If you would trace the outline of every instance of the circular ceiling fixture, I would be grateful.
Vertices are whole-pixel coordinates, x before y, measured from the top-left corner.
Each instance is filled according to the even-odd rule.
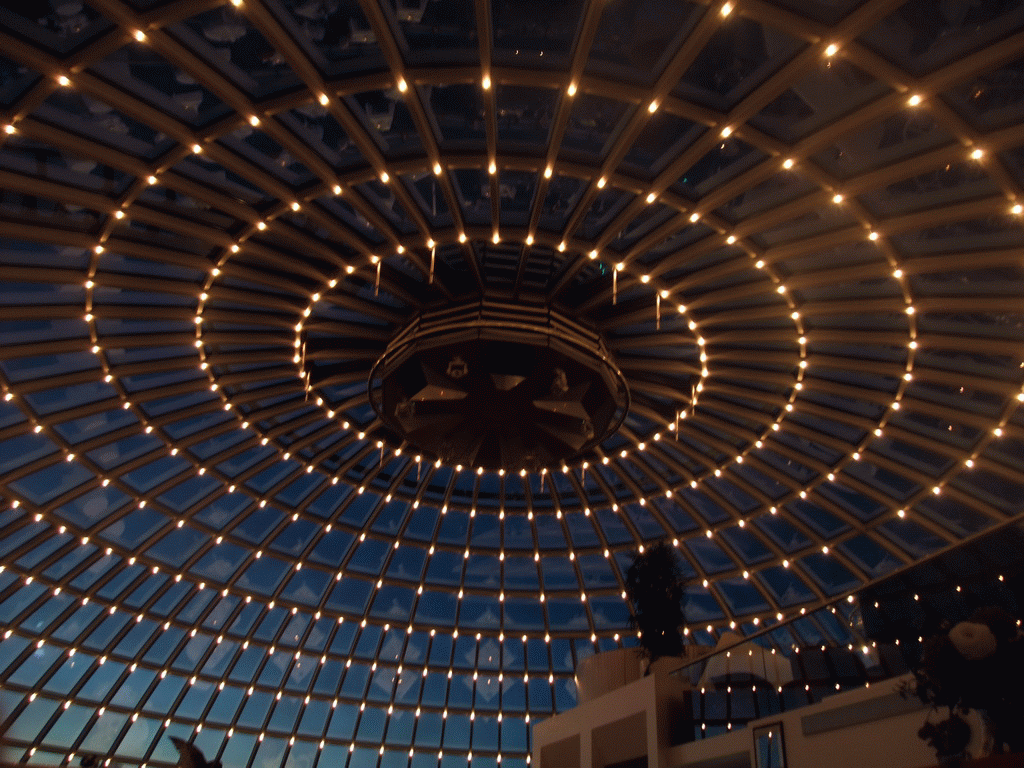
[[[386,426],[413,450],[452,465],[484,470],[541,472],[575,461],[618,429],[628,410],[628,387],[597,334],[549,307],[485,300],[420,313],[394,337],[370,373],[370,401]]]

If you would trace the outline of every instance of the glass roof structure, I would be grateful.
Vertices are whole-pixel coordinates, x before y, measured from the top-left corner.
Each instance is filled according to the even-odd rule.
[[[574,705],[573,667],[585,655],[631,643],[622,575],[638,547],[667,537],[687,570],[689,637],[709,645],[728,630],[749,634],[852,593],[927,556],[1012,522],[1024,505],[1024,231],[1024,3],[921,0],[563,0],[14,0],[0,10],[0,719],[7,718],[7,761],[52,765],[97,753],[124,765],[174,765],[173,735],[229,766],[526,766],[531,723]],[[486,299],[555,309],[598,334],[630,387],[629,411],[615,433],[562,465],[496,471],[449,464],[397,439],[376,417],[366,379],[391,339],[419,313]]]

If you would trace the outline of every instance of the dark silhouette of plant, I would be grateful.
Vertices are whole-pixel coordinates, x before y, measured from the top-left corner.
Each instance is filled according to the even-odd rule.
[[[993,752],[1000,753],[1007,747],[1014,752],[1024,749],[1024,733],[1020,726],[1024,719],[1024,637],[1019,630],[1014,617],[1000,608],[987,607],[976,610],[969,620],[950,627],[946,623],[943,633],[924,639],[920,664],[914,671],[914,679],[901,685],[903,695],[915,695],[935,709],[947,708],[950,718],[933,728],[925,727],[919,735],[938,750],[953,736],[955,745],[962,729],[955,719],[974,708],[981,711],[993,741]]]
[[[926,722],[918,732],[918,736],[934,749],[938,758],[947,758],[964,754],[971,739],[971,728],[965,720],[955,713],[945,720],[937,723]]]
[[[684,622],[684,588],[685,584],[675,550],[665,542],[661,541],[638,552],[626,575],[626,592],[633,609],[629,625],[639,632],[640,654],[648,659],[647,674],[652,663],[661,657],[682,655],[683,649],[683,639],[681,629]]]
[[[195,745],[180,738],[171,736],[171,740],[179,753],[179,768],[222,768],[222,764],[219,760],[207,761],[201,750],[198,749]]]

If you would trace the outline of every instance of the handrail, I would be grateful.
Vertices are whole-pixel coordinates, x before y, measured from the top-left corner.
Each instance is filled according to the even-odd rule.
[[[877,643],[866,639],[858,620],[860,615],[855,598],[847,595],[834,603],[765,629],[749,637],[739,637],[677,667],[667,674],[679,679],[688,691],[693,708],[694,741],[739,727],[759,718],[805,707],[836,693],[895,678],[909,671],[910,665],[899,643]],[[794,641],[787,644],[778,642],[783,633]]]

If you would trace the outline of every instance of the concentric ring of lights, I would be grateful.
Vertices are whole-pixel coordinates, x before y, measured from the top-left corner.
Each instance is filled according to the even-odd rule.
[[[908,350],[907,373],[900,385],[889,410],[882,418],[871,436],[867,437],[850,456],[848,460],[842,460],[832,467],[827,479],[832,480],[833,476],[845,466],[849,460],[857,461],[870,443],[873,437],[880,437],[879,432],[884,428],[888,412],[899,408],[899,402],[906,384],[910,379],[912,367],[913,354],[917,347],[917,343],[914,339],[913,324],[914,315],[913,308],[902,270],[897,267],[893,271],[892,277],[898,281],[907,302],[911,339],[908,343]],[[212,268],[203,293],[207,294],[212,289],[224,266],[230,259],[231,254],[239,253],[244,246],[245,241],[255,233],[266,230],[273,218],[269,216],[264,219],[258,220],[251,228],[238,238],[234,244],[225,250],[225,256]],[[87,311],[84,317],[90,324],[90,329],[94,343],[98,341],[98,337],[95,327],[95,319],[91,311],[91,292],[95,281],[90,278],[96,275],[95,256],[89,271],[90,279],[86,282],[87,294],[86,307]],[[799,492],[794,492],[779,500],[769,511],[773,514],[777,514],[777,508],[793,498],[805,498],[809,491],[813,490],[818,483],[813,482],[805,485]],[[196,347],[200,352],[201,359],[205,362],[204,346],[202,344],[202,328],[201,317],[204,300],[201,295],[196,315],[197,339]],[[608,266],[619,272],[623,272],[637,282],[644,285],[651,282],[644,273],[638,274],[629,270],[620,262],[615,263],[607,262]],[[806,371],[805,367],[799,366],[796,372],[796,385],[791,393],[787,410],[791,410]],[[779,277],[773,275],[770,268],[759,259],[754,266],[770,275],[779,288],[783,289],[785,285]],[[767,428],[756,443],[762,442],[773,431],[778,431],[784,420],[785,414],[781,413],[769,430]],[[999,437],[1010,413],[1004,413],[993,429],[993,436]],[[310,303],[302,313],[302,318],[309,317],[318,300],[316,292],[310,295]],[[983,449],[983,445],[979,445],[964,462],[968,469]],[[807,356],[806,343],[802,336],[798,341],[801,363],[805,362]],[[117,222],[122,220],[129,214],[123,214],[126,210],[130,211],[130,206],[126,204],[116,212],[113,217]],[[219,388],[208,366],[201,365],[211,379],[211,388],[216,392]],[[329,290],[343,277],[334,277],[324,282],[324,289]],[[349,265],[339,273],[348,276],[359,273],[356,267]],[[939,493],[945,482],[941,479],[930,489],[932,494]],[[728,463],[709,471],[705,476],[714,475],[719,476],[723,468],[727,468]],[[798,331],[802,331],[798,310],[794,309],[793,314],[796,327]],[[868,231],[868,239],[877,244],[880,239],[873,229]],[[158,178],[154,175],[148,177],[144,180],[147,186],[158,184]],[[371,273],[376,269],[372,266],[378,263],[378,257],[371,255],[368,266]],[[905,516],[905,508],[913,506],[913,501],[909,501],[902,509],[898,510],[896,514],[901,518]],[[710,368],[705,368],[702,372],[701,381],[697,391],[703,390],[704,380],[711,374],[703,372]],[[796,306],[784,289],[778,292],[785,297],[790,306]],[[685,417],[693,412],[692,408],[688,411],[680,410],[681,424],[684,423]],[[289,206],[282,206],[282,210],[297,210],[300,204],[294,203]],[[895,258],[892,254],[891,249],[886,249],[886,257],[895,265]],[[296,325],[296,342],[298,342],[302,322],[301,318]],[[96,257],[105,250],[101,243],[94,250]],[[661,433],[654,433],[650,439],[655,442],[663,438]],[[733,462],[742,463],[745,452],[734,457]],[[668,432],[673,432],[675,428],[675,423],[669,423],[664,426]],[[231,410],[233,405],[225,398],[224,403],[225,410]],[[695,478],[690,482],[691,487],[697,487],[701,478]],[[676,305],[680,314],[686,314],[687,310],[681,305]],[[976,151],[972,151],[970,155],[975,161],[980,159]],[[656,289],[655,295],[664,296],[665,289]],[[146,422],[141,412],[137,412],[136,415],[142,423]],[[197,467],[197,474],[204,474],[207,468]],[[594,252],[588,252],[587,257],[593,259],[598,258]],[[1019,214],[1018,206],[1014,206],[1010,212],[1014,214]],[[126,399],[124,406],[128,408],[133,407],[130,400]],[[637,501],[643,506],[648,500],[640,497]],[[262,444],[267,444],[269,438],[264,435],[261,439]],[[307,465],[305,472],[311,472],[315,468],[311,465]],[[169,455],[176,455],[177,450],[171,446]],[[696,331],[695,322],[691,319],[690,324],[692,330]],[[73,459],[74,455],[70,450],[67,455],[69,460]],[[706,532],[709,536],[713,535],[713,528],[709,528]],[[755,252],[747,250],[752,258],[757,257]],[[834,199],[834,204],[841,204],[843,199]],[[114,227],[111,223],[107,236],[112,233]],[[247,422],[241,421],[242,428],[248,428]],[[93,347],[99,355],[99,344]],[[145,430],[152,430],[152,425],[146,425]],[[331,482],[337,482],[338,478],[334,475]],[[300,367],[300,379],[304,377],[302,369]],[[401,455],[401,449],[396,449],[396,455]],[[400,246],[399,254],[404,253],[404,248]],[[287,458],[291,455],[286,451],[283,456]],[[733,236],[726,236],[726,242],[730,240]],[[105,363],[104,370],[109,371],[109,367]],[[113,375],[108,372],[105,377],[109,378]],[[786,167],[793,167],[787,161]],[[626,457],[620,453],[620,459]],[[106,238],[100,238],[102,243]],[[761,447],[755,443],[755,448]],[[638,450],[644,450],[637,445]],[[265,499],[259,502],[265,504]],[[184,521],[178,520],[179,525]],[[563,246],[558,250],[564,250]],[[693,406],[697,405],[695,400]],[[144,500],[141,505],[145,504]]]
[[[886,247],[884,239],[879,237],[875,230],[866,225],[868,230],[867,236],[869,240],[882,247],[887,260],[894,266],[892,277],[897,280],[907,306],[908,314],[910,340],[908,346],[907,375],[909,376],[913,366],[913,357],[914,351],[917,347],[914,329],[914,308],[908,287],[905,283],[903,270],[897,264],[895,256],[891,249]],[[238,253],[244,245],[245,240],[253,234],[266,230],[276,213],[256,221],[252,226],[250,230],[242,234],[234,244],[225,251],[225,255],[211,271],[208,283],[208,288],[212,286],[215,280],[219,275],[221,267],[228,261],[230,253]],[[650,281],[645,273],[638,273],[630,269],[630,265],[623,262],[607,262],[612,269],[637,282],[645,284]],[[755,267],[763,270],[770,275],[772,280],[778,283],[779,293],[783,294],[790,306],[796,306],[785,292],[785,284],[780,277],[773,274],[770,266],[764,263],[762,259],[757,259]],[[159,183],[159,176],[160,170],[156,168],[156,172],[142,179],[136,189],[139,189]],[[727,234],[724,239],[730,245],[732,240],[749,253],[752,258],[758,258],[755,250],[747,246],[742,240]],[[130,202],[125,202],[113,215],[114,220],[119,221],[124,218],[126,210],[130,211]],[[197,322],[197,347],[205,363],[205,356],[201,341],[201,322]],[[851,456],[851,460],[856,461],[869,443],[871,438],[867,438]],[[976,148],[969,151],[968,155],[972,160],[980,161],[985,157],[982,151]],[[805,363],[807,355],[805,343],[802,336],[798,341],[800,352],[801,363]],[[96,249],[102,249],[102,243],[112,232],[114,228],[114,222],[111,220]],[[278,214],[289,210],[298,210],[301,204],[296,201],[288,205],[280,205]],[[898,403],[906,384],[901,383],[890,410],[898,408]],[[802,366],[795,371],[796,384],[802,383],[806,369]],[[371,255],[366,269],[372,273],[374,264],[378,263],[379,256]],[[914,95],[907,102],[912,106],[919,106],[924,98]],[[834,192],[833,197],[833,203],[838,204],[846,202],[840,192]],[[656,288],[655,297],[664,296],[667,301],[671,301],[670,296],[665,296],[667,288]],[[784,413],[771,425],[772,430],[777,432],[784,418]],[[9,135],[17,132],[16,124],[12,123],[4,128],[4,132]],[[347,275],[351,275],[360,271],[353,265],[348,265],[343,272]],[[883,416],[873,435],[878,438],[878,431],[884,428],[887,417]],[[71,79],[60,76],[58,80],[58,85],[65,86],[71,85]],[[1021,214],[1021,205],[1013,204],[1010,209],[1011,214],[1017,215]],[[798,389],[794,388],[786,405],[793,406]],[[1004,426],[1007,417],[1005,413],[993,430],[1000,430]],[[799,494],[794,494],[791,496],[797,496],[813,489],[816,483],[807,484]],[[94,323],[89,320],[91,333],[94,341],[98,341]],[[841,469],[847,462],[842,460],[832,468],[833,473]],[[88,311],[92,303],[87,297],[86,308],[86,316],[87,322],[92,313]],[[788,169],[795,167],[795,162],[788,159],[782,165]],[[202,146],[196,143],[191,145],[190,150],[194,152],[202,151]],[[343,191],[340,185],[335,185],[331,190],[340,195]],[[734,133],[727,127],[723,127],[722,132],[723,137]],[[802,331],[798,316],[793,318],[798,331]],[[704,477],[721,471],[726,465],[715,468],[714,472],[708,472]],[[741,463],[744,455],[740,453],[732,460]],[[826,55],[834,55],[837,51],[830,45],[830,50],[826,51]],[[941,478],[933,489],[941,489],[944,482]],[[971,461],[980,453],[980,449],[973,452],[972,457],[964,461]],[[261,124],[257,118],[250,118],[249,122],[255,125]],[[767,429],[757,442],[761,442],[770,433]],[[660,105],[653,102],[649,105],[655,108],[648,111],[653,113]],[[673,431],[675,425],[671,423],[666,425],[667,431]],[[692,488],[700,481],[699,477],[691,481]],[[386,182],[388,178],[387,173],[382,173],[381,180]],[[89,273],[95,275],[95,259]],[[230,411],[231,403],[225,400],[225,409]],[[565,250],[565,244],[559,241],[559,250]],[[197,312],[197,321],[201,315],[202,303]],[[130,401],[126,399],[125,408],[132,408]],[[688,412],[680,411],[681,416],[692,414],[692,410]],[[216,388],[216,383],[212,379],[212,374],[207,374],[211,376],[211,386]],[[653,196],[657,200],[657,194],[654,190],[647,197]],[[545,168],[545,177],[550,176],[549,168]],[[597,257],[593,251],[587,254],[592,258]],[[651,439],[656,441],[659,437],[657,432]],[[202,473],[206,469],[199,467],[196,472]],[[465,236],[458,237],[460,242],[464,242]],[[268,441],[268,437],[262,436],[261,441]],[[141,413],[136,413],[138,417],[143,421]],[[861,218],[868,219],[866,212]],[[798,315],[798,310],[794,308],[794,314]],[[838,189],[838,185],[828,185]],[[312,467],[307,467],[307,471],[311,471]],[[779,502],[785,504],[785,498]],[[311,298],[311,305],[316,302]],[[645,499],[638,499],[642,504]],[[691,216],[698,215],[695,211]],[[97,250],[97,255],[103,251]],[[399,244],[398,249],[404,248]],[[742,135],[742,131],[735,134]],[[334,281],[339,278],[330,278]],[[602,187],[606,185],[598,183]],[[1011,201],[1015,198],[1011,195]],[[973,142],[967,141],[968,145]],[[705,374],[702,379],[709,375]],[[331,480],[337,481],[336,477]],[[604,177],[600,180],[604,182]],[[680,310],[685,313],[685,309]],[[105,370],[109,367],[105,365]]]
[[[879,237],[876,231],[868,226],[868,232],[867,236],[870,241],[882,247],[887,260],[894,266],[892,277],[897,280],[907,305],[910,334],[911,339],[908,343],[907,377],[909,377],[913,366],[913,355],[917,345],[915,338],[914,325],[914,309],[908,287],[905,282],[903,270],[898,267],[895,256],[891,249],[886,247],[884,239]],[[220,273],[222,266],[230,259],[230,254],[237,253],[243,248],[246,239],[256,233],[266,230],[275,215],[270,215],[255,222],[248,231],[244,232],[230,247],[225,250],[225,255],[211,271],[206,293],[213,285]],[[608,266],[639,283],[644,284],[651,282],[644,273],[638,273],[630,269],[630,265],[620,262],[606,262]],[[757,259],[755,267],[763,270],[770,275],[772,280],[778,284],[780,294],[783,294],[790,306],[797,306],[786,293],[784,283],[781,278],[773,274],[770,266],[766,265],[761,259]],[[806,370],[803,364],[807,362],[806,343],[802,337],[797,341],[800,350],[801,366],[795,371],[796,385],[801,384]],[[201,311],[205,300],[201,299],[197,311],[197,340],[196,345],[200,352],[201,357],[205,361],[205,355],[201,340]],[[728,234],[724,239],[729,244],[737,243],[753,258],[757,258],[757,252],[747,246],[743,241]],[[140,180],[139,189],[157,184],[159,171]],[[94,341],[98,341],[94,323],[90,320],[92,313],[88,311],[91,306],[91,302],[87,297],[85,319],[90,322],[90,330]],[[100,239],[101,244],[97,246],[96,254],[102,253],[102,243],[114,231],[114,221],[111,221]],[[116,221],[121,221],[126,215],[125,210],[130,211],[130,203],[125,202],[119,210],[115,211],[112,218]],[[906,385],[902,382],[895,396],[891,410],[899,407],[898,402]],[[868,437],[851,456],[852,460],[856,460],[870,442]],[[289,205],[281,205],[279,213],[289,210],[296,211],[301,207],[300,203],[294,202]],[[977,149],[972,149],[968,154],[972,160],[979,161],[983,160],[983,153]],[[375,269],[374,265],[379,263],[379,257],[371,255],[366,270],[372,273]],[[346,266],[343,272],[346,276],[355,274],[360,271],[352,264]],[[665,297],[666,302],[671,301],[670,296],[665,296],[666,289],[655,288],[655,297]],[[794,319],[798,332],[802,331],[798,309],[793,309]],[[784,418],[784,414],[780,414],[779,418],[771,425],[772,431],[777,431]],[[791,393],[787,406],[792,406],[800,388],[796,387]],[[874,432],[875,437],[881,436],[877,432],[883,428],[888,417],[884,416]],[[1021,214],[1021,207],[1018,203],[1011,206],[1010,213],[1016,215]],[[841,194],[837,192],[833,197],[833,203],[840,204],[845,202]],[[17,129],[14,124],[10,124],[3,131],[9,135],[15,133]],[[833,473],[842,469],[847,462],[843,460],[831,469]],[[788,159],[782,165],[789,170],[795,166],[795,161]],[[913,107],[921,104],[921,99],[913,96],[909,102]],[[211,387],[216,389],[217,385],[207,367],[203,367],[211,378]],[[1005,425],[1006,417],[1005,415],[994,429],[999,430]],[[202,147],[198,144],[194,144],[190,147],[192,152],[202,151]],[[306,311],[311,311],[316,301],[313,297],[315,293],[310,296],[311,301]],[[702,380],[698,388],[698,392],[703,389],[704,379],[709,375],[702,372]],[[739,453],[733,460],[742,464],[744,453]],[[342,194],[342,188],[338,185],[334,185],[333,190],[335,194]],[[757,442],[761,442],[770,434],[767,428]],[[806,494],[807,490],[812,490],[815,484],[808,485],[799,493]],[[669,432],[674,431],[675,423],[670,423],[665,426]],[[692,409],[688,411],[680,411],[681,419],[693,412]],[[95,258],[88,274],[95,275]],[[723,127],[721,135],[726,136],[733,132]],[[592,251],[587,253],[590,259],[597,258],[596,252]],[[336,277],[325,282],[325,287],[330,288],[330,282],[340,279]],[[690,486],[694,488],[701,478],[694,478]],[[685,314],[687,310],[681,305],[677,305],[681,314]],[[660,433],[656,433],[650,438],[656,442],[660,437]],[[973,452],[973,456],[965,461],[972,461],[981,450]],[[560,241],[558,245],[560,250],[565,250],[565,243]],[[399,244],[397,253],[402,254],[405,249]],[[231,404],[225,399],[225,409],[230,410]],[[690,320],[691,330],[696,330],[694,321]],[[458,237],[459,242],[465,242],[465,235]],[[70,85],[70,79],[66,82],[60,81],[60,85]],[[719,473],[727,464],[714,469]],[[940,488],[944,484],[941,480],[934,488]],[[260,439],[266,444],[268,437],[264,436]],[[865,220],[869,217],[865,213],[861,218]],[[126,400],[126,407],[131,407],[130,402]],[[142,422],[141,412],[136,414]],[[387,175],[383,174],[382,180],[387,180]],[[197,468],[198,472],[202,473],[205,469]],[[545,168],[545,177],[550,175]],[[695,211],[690,217],[698,215]],[[306,471],[312,471],[311,465]],[[707,472],[708,476],[715,472]],[[641,504],[646,500],[640,499]],[[302,325],[300,320],[297,325]],[[91,288],[87,285],[90,293]],[[336,477],[331,479],[337,481]],[[304,312],[304,316],[309,316]]]

